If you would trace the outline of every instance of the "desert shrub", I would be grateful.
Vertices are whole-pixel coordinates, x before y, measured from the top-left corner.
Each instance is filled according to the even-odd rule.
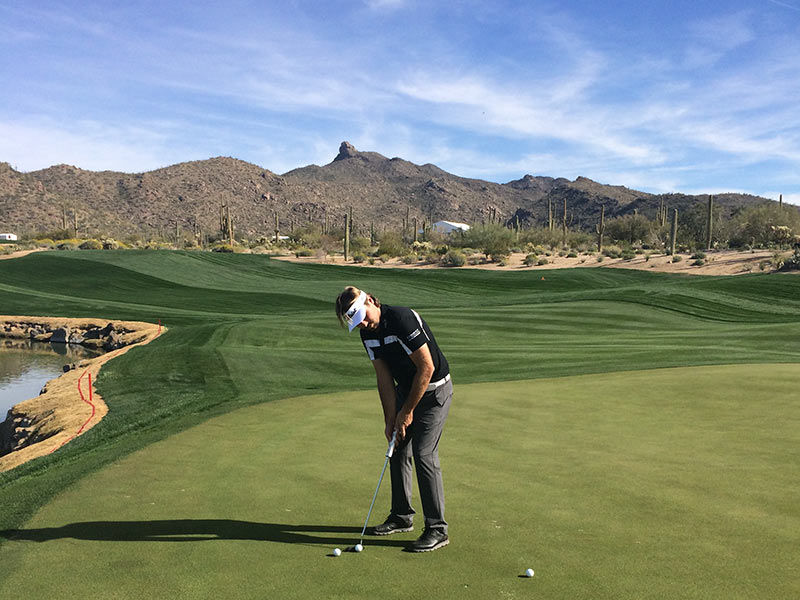
[[[473,265],[478,265],[482,264],[486,262],[484,257],[481,255],[476,253],[468,257],[467,260],[468,264]]]
[[[502,257],[497,261],[498,265],[503,267],[508,265],[508,257],[504,257],[506,256]]]
[[[392,231],[386,231],[381,236],[379,240],[379,246],[377,252],[378,255],[386,255],[390,257],[394,257],[401,256],[407,253],[407,248],[402,239],[399,233]]]
[[[77,249],[79,245],[83,242],[83,240],[74,238],[66,238],[64,239],[59,239],[55,240],[56,247],[60,249],[59,246],[64,246],[68,249]]]
[[[547,258],[543,257],[539,257],[537,261],[537,265],[541,266],[549,263],[549,261]]]
[[[350,241],[350,250],[353,255],[358,254],[367,254],[371,246],[369,238],[365,237],[357,236],[353,236]]]
[[[596,259],[598,263],[603,262],[603,261],[605,258],[606,257],[602,254],[601,254],[597,256]]]
[[[54,229],[56,230],[42,231],[36,234],[35,239],[38,240],[42,239],[61,240],[72,239],[72,236],[75,232],[71,229]]]
[[[466,262],[466,258],[463,252],[459,250],[455,249],[451,249],[442,256],[440,262],[441,265],[447,267],[459,267],[463,266]]]
[[[692,259],[699,260],[705,260],[707,256],[705,253],[706,252],[698,251],[691,256]]]
[[[375,258],[373,257],[369,257],[367,260],[368,264],[370,265],[374,265],[375,263]]]
[[[610,258],[615,259],[620,257],[622,253],[622,249],[619,246],[612,245],[608,246],[605,246],[602,251],[602,254]]]
[[[38,238],[33,240],[38,246],[43,247],[51,248],[55,246],[54,240],[49,238]]]
[[[786,259],[778,270],[785,271],[800,270],[800,244],[795,249],[793,255]]]
[[[773,255],[770,261],[771,267],[775,270],[781,270],[785,263],[785,257],[781,253],[777,252],[773,254]]]
[[[227,253],[233,253],[235,248],[229,244],[217,244],[211,248],[212,252]],[[150,245],[148,243],[148,248]]]
[[[605,233],[613,240],[633,244],[638,241],[645,241],[649,236],[653,227],[653,223],[643,215],[635,214],[630,214],[614,219],[607,220]]]
[[[498,224],[490,224],[486,225],[480,225],[473,227],[462,235],[457,241],[458,245],[480,248],[482,252],[494,260],[498,260],[503,257],[508,255],[513,244],[514,234],[510,229]]]
[[[380,254],[378,257],[379,260],[383,263],[385,263],[389,261],[391,257],[389,255],[385,254]]]
[[[765,247],[775,243],[780,247],[790,243],[792,235],[800,232],[800,212],[793,207],[788,206],[780,207],[773,203],[745,208],[735,215],[732,220],[732,230],[730,236],[730,246],[735,247],[744,247],[748,245],[759,247]]]
[[[770,261],[766,260],[763,260],[758,263],[759,270],[763,271],[767,269],[767,268],[770,264]]]
[[[620,253],[620,258],[627,261],[632,259],[635,258],[635,253],[633,250],[628,249],[624,250]]]
[[[418,254],[426,254],[429,252],[433,251],[433,247],[431,243],[427,241],[416,241],[411,244],[411,252]]]
[[[538,259],[537,255],[533,253],[530,253],[526,255],[526,256],[523,260],[524,265],[529,267],[533,266],[537,263]]]
[[[401,257],[400,261],[404,264],[413,264],[417,262],[417,255],[412,253],[408,253]]]
[[[672,262],[674,263],[681,262],[682,260],[682,256],[677,254],[675,254],[672,258]]]
[[[573,250],[571,250],[567,255],[568,258],[577,258],[577,252]]]
[[[305,257],[310,257],[314,255],[313,249],[303,246],[297,246],[293,251],[296,258]]]
[[[698,258],[691,263],[691,266],[702,266],[705,264],[705,260],[700,258]]]
[[[115,240],[111,238],[101,238],[102,249],[107,250],[115,250],[120,248],[120,243]]]
[[[353,262],[356,263],[362,263],[366,262],[367,258],[365,254],[361,253],[357,253],[353,255]]]

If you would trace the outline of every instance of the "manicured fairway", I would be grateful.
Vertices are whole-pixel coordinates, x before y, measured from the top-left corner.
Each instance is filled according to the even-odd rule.
[[[162,321],[170,330],[156,341],[104,366],[97,383],[111,410],[99,425],[58,451],[0,475],[0,597],[52,598],[59,597],[417,597],[425,587],[431,597],[656,598],[798,598],[798,381],[800,361],[800,276],[758,274],[734,277],[692,277],[598,268],[556,271],[394,270],[290,264],[259,256],[182,252],[40,252],[0,263],[0,313]],[[382,540],[360,556],[326,557],[335,545],[351,544],[363,521],[382,464],[384,451],[372,369],[357,338],[337,328],[332,299],[348,283],[367,289],[387,303],[415,306],[431,325],[452,366],[458,392],[443,450],[454,544],[424,558],[400,552],[397,539]],[[537,571],[533,580],[517,578],[528,565]]]
[[[800,596],[798,553],[800,465],[800,365],[748,365],[668,369],[472,385],[459,384],[441,448],[453,544],[430,555],[412,555],[400,549],[414,534],[368,540],[363,554],[329,555],[333,548],[351,545],[357,538],[384,457],[375,392],[341,393],[294,398],[236,410],[147,447],[78,482],[41,510],[0,548],[0,561],[7,575],[0,583],[0,598],[18,597],[22,581],[26,598],[462,598],[792,598]],[[376,519],[384,517],[389,486],[379,497]],[[528,566],[536,571],[533,580],[519,577]]]

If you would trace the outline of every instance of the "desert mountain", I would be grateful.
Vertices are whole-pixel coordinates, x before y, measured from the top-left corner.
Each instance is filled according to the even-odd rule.
[[[310,165],[279,175],[258,166],[229,157],[182,163],[144,173],[94,172],[63,164],[28,173],[18,172],[6,163],[0,163],[0,229],[19,233],[42,232],[62,228],[64,217],[71,228],[76,214],[80,234],[118,236],[171,231],[177,225],[184,231],[201,231],[213,235],[218,232],[221,206],[228,205],[238,235],[252,238],[271,234],[277,213],[282,231],[313,222],[339,226],[349,206],[353,206],[356,229],[365,232],[373,222],[377,228],[399,225],[407,215],[422,220],[450,220],[472,223],[485,221],[494,213],[502,222],[513,223],[517,218],[524,227],[545,224],[550,203],[558,220],[566,198],[571,227],[589,229],[597,222],[601,205],[605,205],[607,219],[635,212],[654,218],[662,200],[670,207],[684,211],[705,201],[706,196],[654,195],[618,186],[606,185],[581,177],[574,180],[531,175],[503,184],[453,175],[431,164],[418,165],[399,158],[388,158],[376,152],[362,152],[343,141],[336,156],[327,166]],[[723,217],[745,205],[770,201],[763,198],[738,194],[716,196]]]

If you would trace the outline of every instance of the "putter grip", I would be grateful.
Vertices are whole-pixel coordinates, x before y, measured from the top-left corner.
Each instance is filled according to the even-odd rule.
[[[395,445],[397,432],[395,430],[392,437],[387,450],[386,455],[387,459],[392,457]]]

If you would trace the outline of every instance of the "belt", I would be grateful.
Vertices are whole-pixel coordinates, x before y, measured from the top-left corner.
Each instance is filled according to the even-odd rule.
[[[445,377],[435,382],[431,382],[428,386],[426,392],[434,391],[435,390],[443,385],[452,379],[449,373]]]

